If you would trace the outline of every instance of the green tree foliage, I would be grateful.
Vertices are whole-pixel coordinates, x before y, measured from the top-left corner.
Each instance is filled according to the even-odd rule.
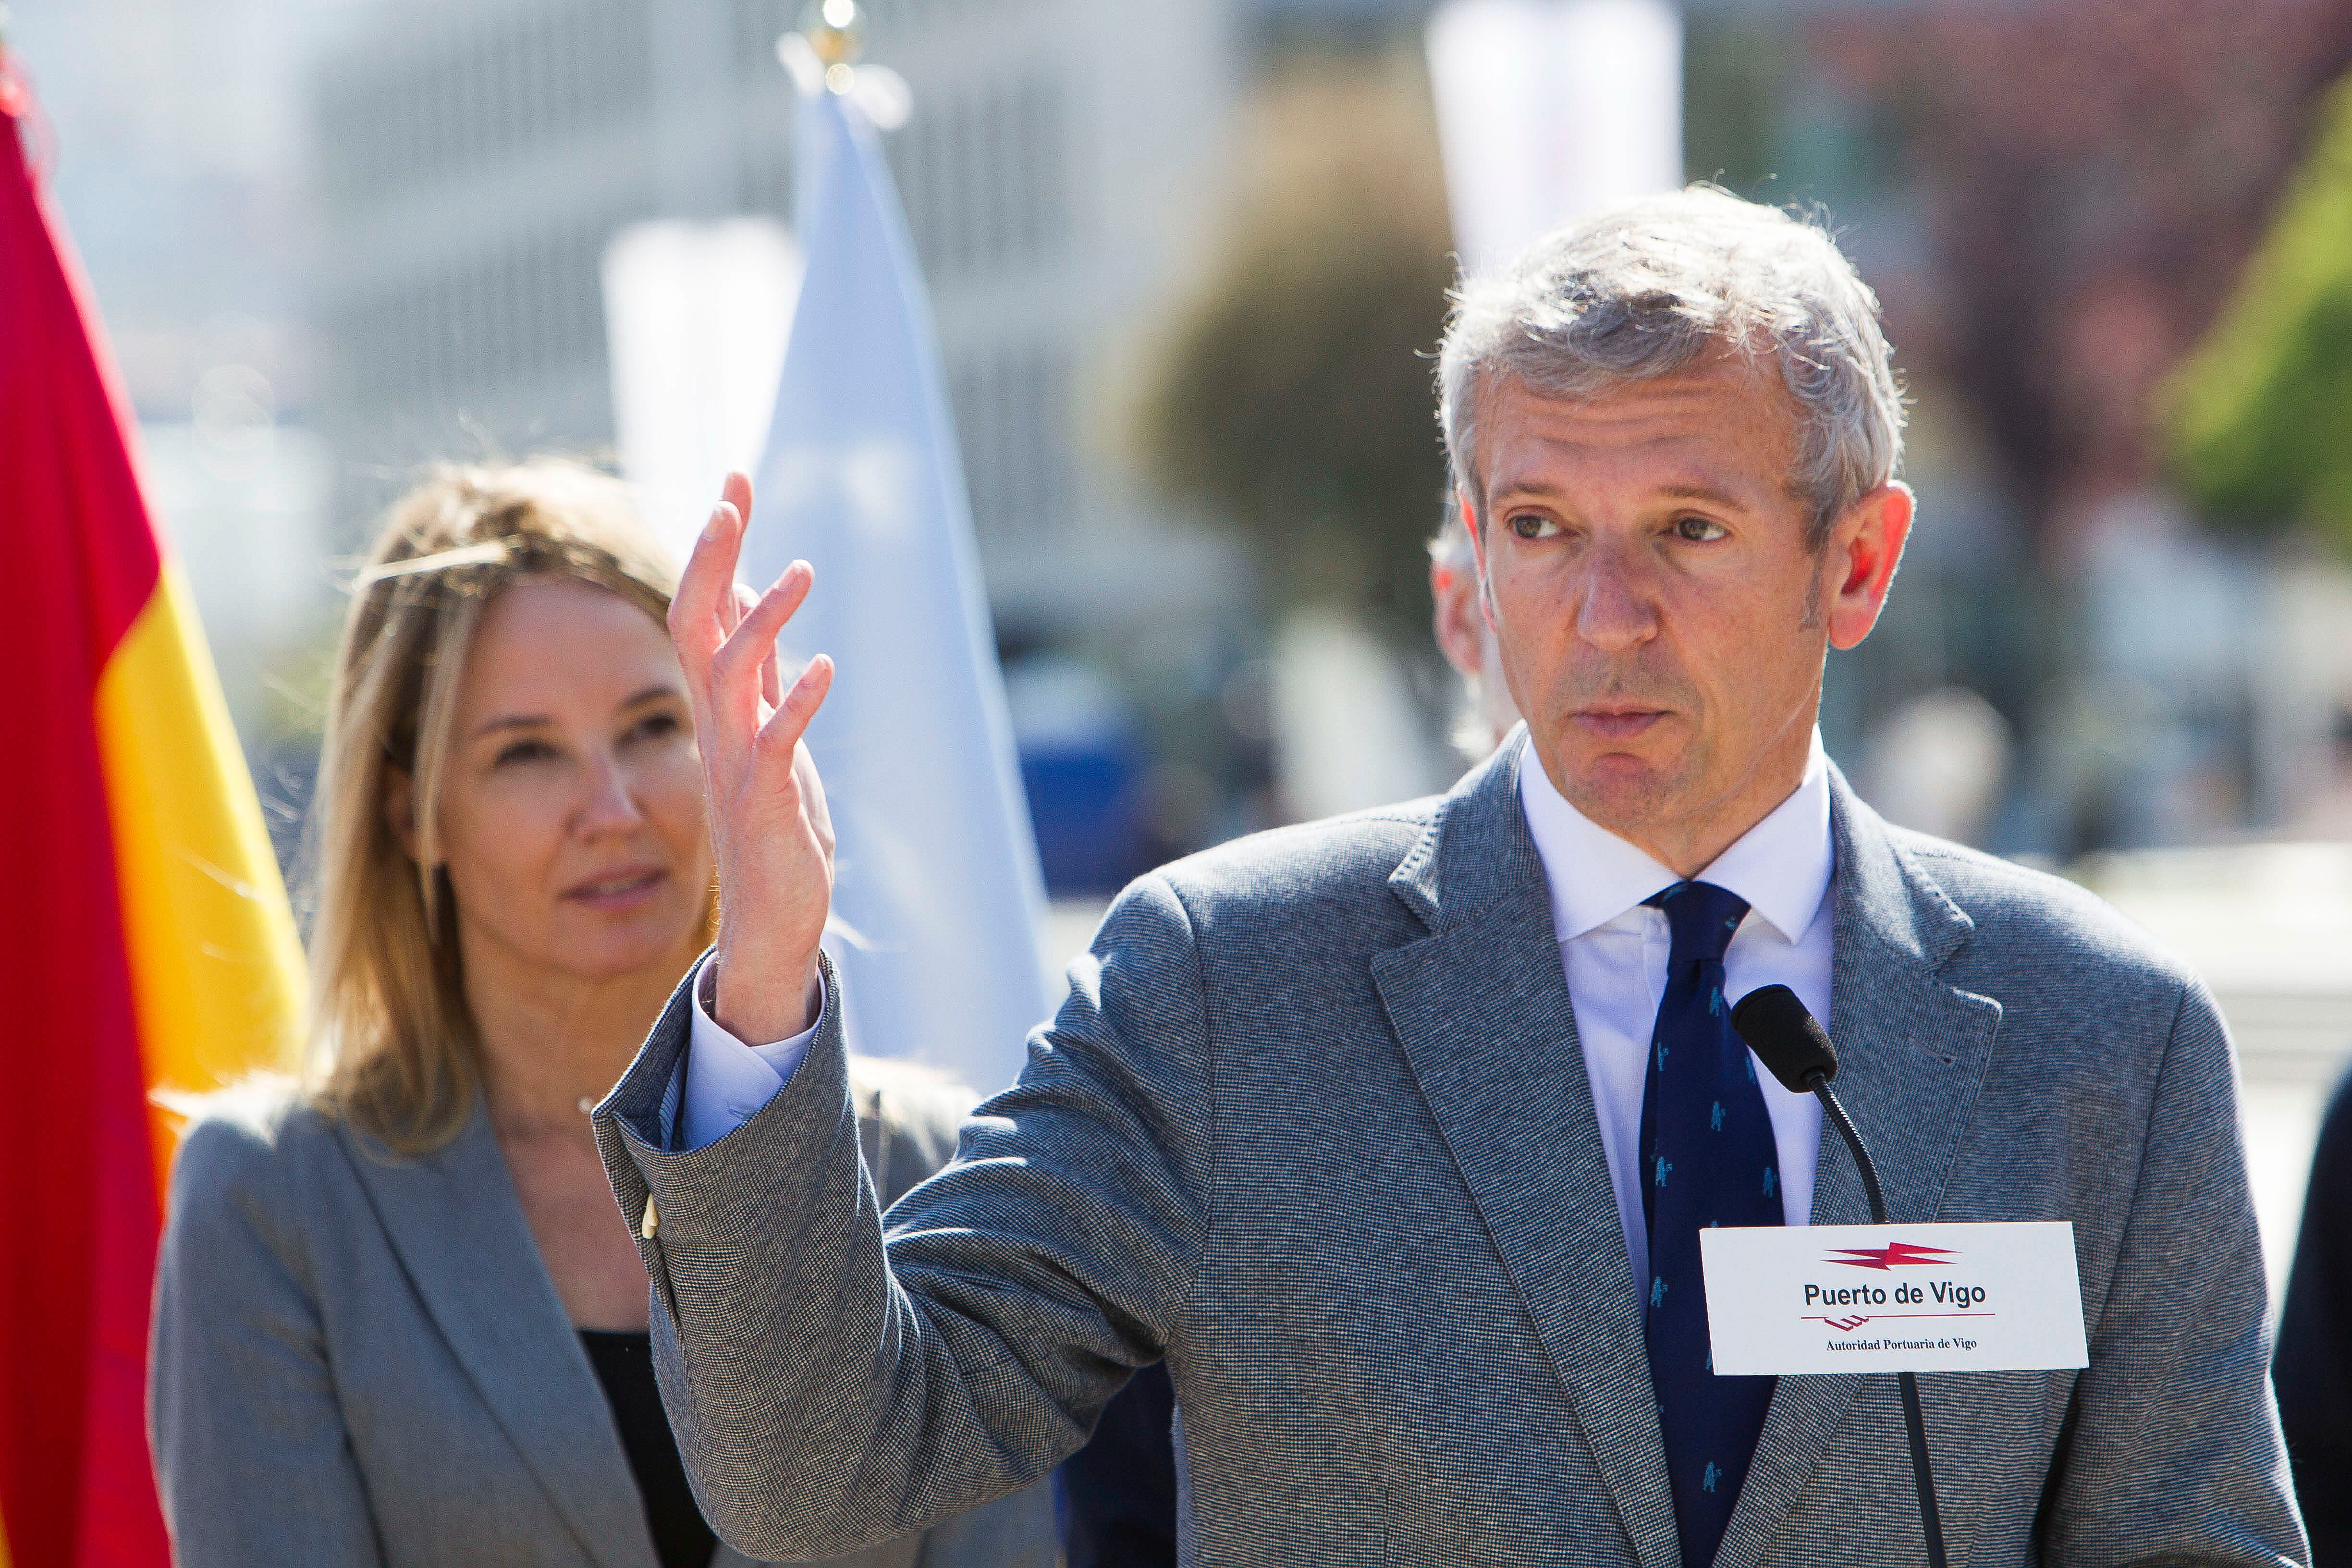
[[[2352,553],[2352,77],[2331,91],[2307,157],[2294,176],[2273,223],[2220,319],[2167,390],[2172,457],[2185,487],[2218,525],[2256,529],[2297,521],[2326,532],[2340,549]]]
[[[1238,528],[1251,541],[1281,601],[1339,604],[1400,635],[1426,640],[1423,542],[1439,520],[1445,472],[1434,414],[1431,356],[1442,331],[1454,270],[1442,175],[1426,81],[1411,58],[1322,62],[1281,71],[1264,90],[1244,131],[1245,193],[1202,289],[1170,325],[1146,378],[1137,430],[1147,464],[1165,489]]]

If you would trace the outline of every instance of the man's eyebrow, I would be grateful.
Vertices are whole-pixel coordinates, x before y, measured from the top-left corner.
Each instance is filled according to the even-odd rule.
[[[1530,475],[1526,477],[1507,476],[1498,479],[1493,486],[1493,494],[1497,498],[1515,495],[1554,497],[1565,496],[1570,492],[1548,482],[1539,476]]]
[[[1669,499],[1700,501],[1732,510],[1749,510],[1747,503],[1726,493],[1703,485],[1675,485],[1663,488],[1659,493]]]
[[[619,706],[625,709],[664,698],[681,698],[684,694],[675,683],[660,682],[645,688],[624,700]]]
[[[1730,510],[1744,511],[1752,510],[1748,503],[1727,493],[1703,484],[1683,483],[1663,487],[1654,493],[1664,499],[1702,502]],[[1493,489],[1496,499],[1516,496],[1564,497],[1572,493],[1535,476],[1524,478],[1511,477],[1499,480]]]

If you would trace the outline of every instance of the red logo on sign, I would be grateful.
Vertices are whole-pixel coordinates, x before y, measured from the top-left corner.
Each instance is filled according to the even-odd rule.
[[[1925,1247],[1896,1241],[1878,1248],[1839,1248],[1832,1251],[1843,1255],[1828,1257],[1824,1261],[1851,1267],[1884,1270],[1897,1267],[1944,1266],[1954,1254],[1950,1249]]]

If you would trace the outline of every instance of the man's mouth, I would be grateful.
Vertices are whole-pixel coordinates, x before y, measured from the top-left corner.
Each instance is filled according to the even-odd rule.
[[[1664,710],[1636,708],[1590,708],[1576,710],[1572,721],[1588,734],[1601,740],[1619,741],[1635,739],[1666,716]]]

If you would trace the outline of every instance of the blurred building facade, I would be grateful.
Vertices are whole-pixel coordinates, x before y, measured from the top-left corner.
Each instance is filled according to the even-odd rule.
[[[32,79],[42,111],[33,150],[90,283],[140,434],[135,449],[150,509],[191,587],[236,721],[282,846],[291,847],[299,815],[276,783],[288,767],[306,774],[309,741],[276,676],[302,660],[331,610],[332,454],[315,426],[317,353],[306,310],[311,241],[300,87],[307,60],[339,19],[297,0],[19,0],[6,17],[9,47]]]
[[[774,44],[798,15],[788,0],[496,0],[390,10],[320,67],[314,97],[322,217],[324,417],[352,479],[346,510],[361,517],[420,459],[553,447],[595,454],[612,442],[599,258],[614,231],[646,216],[789,216],[793,97]],[[1085,413],[1171,289],[1208,201],[1241,72],[1235,19],[1227,0],[1191,0],[1116,12],[1070,0],[983,5],[966,0],[875,0],[867,56],[909,81],[916,113],[887,143],[933,297],[983,553],[1001,618],[1038,626],[1183,595],[1194,559],[1172,560],[1147,504],[1099,450]]]

